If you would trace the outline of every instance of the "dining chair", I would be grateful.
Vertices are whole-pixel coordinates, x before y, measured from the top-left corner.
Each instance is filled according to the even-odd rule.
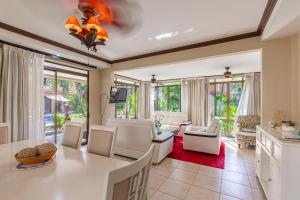
[[[127,166],[114,170],[109,173],[106,197],[106,200],[147,200],[147,189],[149,173],[152,163],[152,158],[154,147],[154,145],[152,144],[146,154],[145,154],[139,159],[132,163]]]
[[[115,143],[116,127],[106,126],[91,126],[90,128],[87,148],[87,152],[90,153],[96,154],[108,157],[112,157],[114,155],[114,151],[113,151]]]
[[[10,127],[9,123],[0,123],[0,144],[6,144],[11,142],[11,138]]]
[[[83,123],[77,122],[66,122],[65,124],[63,136],[62,143],[62,145],[68,147],[76,149],[80,149],[82,141],[83,133],[84,129],[83,127]]]

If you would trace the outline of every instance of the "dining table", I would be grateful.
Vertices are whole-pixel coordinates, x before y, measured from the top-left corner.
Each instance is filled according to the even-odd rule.
[[[0,145],[0,200],[95,200],[106,199],[106,194],[108,179],[108,175],[111,170],[117,169],[128,165],[129,162],[115,158],[111,158],[89,153],[63,146],[57,144],[57,151],[55,156],[51,162],[44,166],[39,168],[22,170],[16,168],[17,162],[14,156],[17,152],[26,147],[32,147],[43,143],[43,141],[37,140],[27,140]]]

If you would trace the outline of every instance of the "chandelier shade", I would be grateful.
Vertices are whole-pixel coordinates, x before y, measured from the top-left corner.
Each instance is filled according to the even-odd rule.
[[[105,29],[101,28],[103,29],[97,34],[97,39],[104,42],[107,41],[108,41],[109,37]]]
[[[92,16],[93,17],[90,17],[86,25],[86,29],[89,31],[93,31],[94,29],[98,34],[102,29],[98,20],[96,17]]]
[[[70,16],[65,24],[65,26],[68,30],[78,32],[78,33],[82,32],[82,29],[79,23],[79,22],[75,16]]]

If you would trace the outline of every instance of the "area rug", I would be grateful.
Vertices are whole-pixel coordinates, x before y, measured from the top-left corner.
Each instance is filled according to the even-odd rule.
[[[219,156],[210,154],[192,151],[184,150],[183,147],[183,138],[179,136],[175,136],[175,141],[174,141],[172,153],[167,156],[170,158],[199,164],[217,168],[224,169],[225,155],[225,145],[222,141],[221,143],[220,152]]]

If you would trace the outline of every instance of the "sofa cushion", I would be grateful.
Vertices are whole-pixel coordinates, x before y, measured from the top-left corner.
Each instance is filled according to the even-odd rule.
[[[210,133],[215,133],[217,128],[218,128],[219,120],[220,122],[219,118],[215,118],[217,117],[213,118],[211,122],[207,128],[207,131],[205,132]]]
[[[215,133],[202,132],[196,131],[188,131],[190,132],[186,132],[183,134],[192,136],[205,137],[216,137],[219,135]]]

